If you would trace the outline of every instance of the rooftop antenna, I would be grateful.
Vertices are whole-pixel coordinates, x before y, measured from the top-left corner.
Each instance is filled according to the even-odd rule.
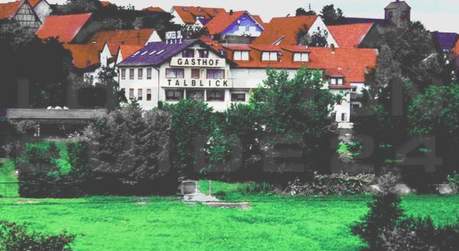
[[[311,4],[310,2],[309,5],[309,11],[312,11]]]

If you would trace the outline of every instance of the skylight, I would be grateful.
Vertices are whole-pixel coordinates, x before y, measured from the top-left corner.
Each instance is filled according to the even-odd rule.
[[[152,55],[156,53],[158,51],[154,50],[150,52],[149,55]]]
[[[165,50],[166,49],[163,49],[159,51],[155,54],[159,55],[162,54]]]

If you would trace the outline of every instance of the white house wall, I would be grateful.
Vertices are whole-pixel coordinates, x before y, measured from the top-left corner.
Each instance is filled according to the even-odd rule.
[[[52,9],[48,3],[44,0],[41,0],[34,8],[34,10],[36,14],[42,23],[43,23],[46,18],[47,17],[52,13]]]
[[[329,46],[334,45],[337,49],[339,46],[339,45],[333,37],[327,26],[326,26],[321,17],[317,17],[316,21],[313,24],[310,28],[308,32],[308,35],[311,36],[316,32],[320,30],[321,31],[326,31],[328,34],[327,41]]]

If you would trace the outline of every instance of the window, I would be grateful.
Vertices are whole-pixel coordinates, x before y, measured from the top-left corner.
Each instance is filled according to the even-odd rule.
[[[277,61],[278,59],[277,55],[278,56],[277,52],[262,52],[262,61]]]
[[[147,68],[147,78],[148,80],[152,79],[152,68]]]
[[[308,62],[309,60],[309,54],[307,53],[294,53],[293,57],[293,61],[296,62]]]
[[[184,69],[182,68],[170,68],[166,69],[166,78],[184,78]]]
[[[225,91],[223,90],[207,90],[207,101],[224,101],[225,99]]]
[[[126,79],[126,69],[122,68],[124,69],[121,69],[121,79],[124,80]]]
[[[166,100],[169,101],[177,101],[183,99],[183,95],[184,91],[182,90],[174,89],[170,89],[172,90],[166,90]]]
[[[143,89],[138,89],[138,93],[136,94],[138,94],[138,98],[136,99],[141,100],[143,100]]]
[[[232,93],[231,96],[231,101],[236,102],[245,102],[246,100],[246,94],[244,93]]]
[[[199,101],[204,101],[204,90],[187,90],[187,99]]]
[[[187,58],[193,58],[195,54],[195,53],[194,49],[187,49],[182,52],[182,57]]]
[[[247,61],[249,60],[249,52],[247,51],[235,51],[234,54],[233,58],[234,60]]]
[[[147,101],[151,101],[152,99],[152,93],[151,89],[147,89],[146,92],[146,99]]]
[[[202,58],[208,58],[209,56],[209,50],[200,49],[202,50],[198,50],[199,54],[199,57]]]
[[[344,79],[339,77],[334,77],[330,79],[330,85],[343,85],[344,83]]]
[[[129,70],[129,78],[130,80],[134,80],[134,69],[132,68],[130,69]]]
[[[131,88],[129,90],[129,99],[132,100],[134,99],[134,90],[135,89]]]
[[[207,69],[207,79],[224,79],[225,77],[225,71],[222,69]]]
[[[341,116],[341,121],[344,122],[348,119],[346,119],[347,117],[345,113],[344,113],[342,113]]]
[[[142,80],[143,78],[143,70],[144,69],[140,68],[138,70],[138,80]]]
[[[388,11],[387,14],[386,18],[387,20],[391,20],[393,16],[393,12],[392,11]]]
[[[200,79],[200,69],[191,69],[191,78],[194,79]]]

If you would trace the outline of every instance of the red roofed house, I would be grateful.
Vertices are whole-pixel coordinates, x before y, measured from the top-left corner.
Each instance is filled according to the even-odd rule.
[[[158,42],[162,40],[156,30],[152,29],[133,29],[129,30],[123,30],[101,31],[94,34],[88,41],[87,45],[91,47],[87,49],[93,48],[92,53],[98,56],[98,60],[91,61],[94,63],[83,76],[88,82],[97,81],[97,76],[103,67],[114,67],[117,62],[121,62],[123,58],[131,55],[129,53],[133,47],[139,49],[151,42]],[[121,46],[129,46],[131,47],[126,47],[121,51],[121,55],[119,55]],[[91,57],[95,57],[93,54]]]
[[[43,23],[47,16],[48,17],[53,11],[53,10],[50,5],[46,0],[28,0],[28,2],[33,9],[36,14],[40,20],[41,23]]]
[[[84,32],[84,28],[88,25],[92,15],[91,13],[85,13],[83,14],[64,15],[54,16],[48,16],[38,30],[36,34],[39,38],[43,39],[52,38],[57,38],[60,42],[67,43],[77,43],[81,42],[85,40],[88,34]]]
[[[327,35],[327,41],[329,46],[333,45],[338,48],[339,46],[320,16],[296,16],[294,17],[280,17],[274,18],[264,26],[264,30],[260,37],[254,40],[254,44],[288,45],[299,45],[305,36],[311,36],[319,31]]]
[[[4,3],[0,3],[0,20],[15,20],[23,27],[31,28],[32,30],[36,30],[40,25],[41,23],[39,18],[28,1],[23,0],[19,1]]]
[[[335,39],[339,46],[339,47],[350,48],[355,48],[360,47],[366,38],[369,33],[373,30],[371,29],[377,29],[373,23],[359,23],[355,24],[333,25],[327,26],[332,35]]]
[[[350,117],[351,111],[351,107],[355,102],[351,100],[351,92],[358,88],[364,88],[365,84],[365,76],[368,71],[376,66],[377,56],[377,49],[341,48],[324,48],[293,45],[277,46],[279,45],[236,45],[230,44],[224,46],[227,52],[227,56],[232,60],[233,64],[231,71],[233,82],[233,88],[244,89],[251,89],[262,83],[263,80],[267,78],[266,69],[286,70],[292,77],[299,68],[306,67],[312,69],[322,70],[328,82],[328,87],[335,93],[340,94],[344,97],[343,101],[335,106],[336,121],[339,122],[341,127],[347,128],[352,126]]]
[[[324,88],[328,88],[334,93],[343,96],[343,101],[335,105],[333,115],[341,128],[351,128],[351,105],[354,101],[350,99],[353,87],[365,86],[365,76],[368,71],[376,66],[377,49],[343,48],[315,48],[297,45],[247,44],[219,44],[206,37],[205,41],[185,40],[176,43],[166,42],[160,42],[150,43],[127,58],[117,66],[120,68],[120,87],[126,90],[127,98],[138,98],[139,102],[144,109],[151,109],[157,106],[159,102],[176,102],[181,99],[186,98],[207,101],[210,106],[217,111],[224,111],[234,103],[247,102],[252,90],[258,87],[267,77],[267,69],[283,70],[288,72],[292,77],[300,68],[314,69],[324,74]]]
[[[166,12],[165,10],[160,7],[156,6],[152,6],[148,7],[141,10],[147,12],[152,13],[162,13]]]
[[[221,12],[206,24],[205,27],[210,35],[214,40],[218,40],[222,42],[234,42],[239,43],[243,42],[250,43],[252,39],[260,36],[264,29],[262,19],[258,16],[253,16],[246,11],[237,11],[235,12],[231,11],[229,12]]]
[[[217,15],[223,12],[227,12],[222,8],[213,8],[194,6],[173,6],[171,12],[174,17],[172,20],[175,24],[181,25],[187,27],[191,29],[197,29],[201,28]]]

